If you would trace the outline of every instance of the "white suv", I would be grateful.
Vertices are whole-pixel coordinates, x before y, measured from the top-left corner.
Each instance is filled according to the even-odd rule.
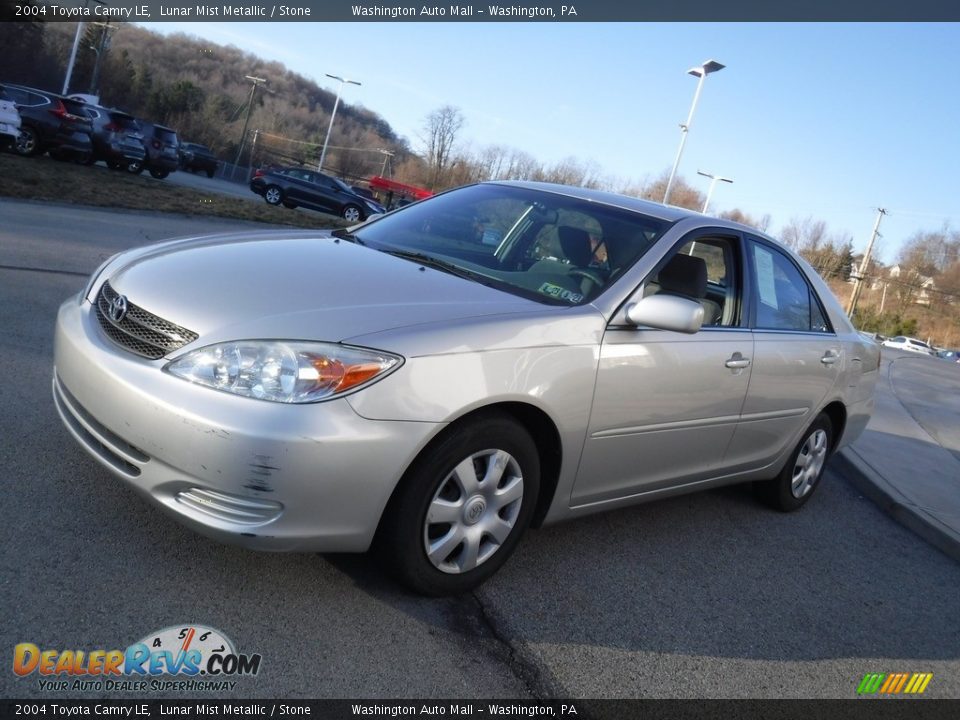
[[[0,85],[0,147],[12,144],[19,138],[21,122],[20,115],[14,102],[4,91],[3,87]]]
[[[935,356],[936,354],[933,348],[923,341],[912,338],[901,336],[897,336],[883,341],[882,346],[887,347],[894,348],[927,355],[931,356]]]

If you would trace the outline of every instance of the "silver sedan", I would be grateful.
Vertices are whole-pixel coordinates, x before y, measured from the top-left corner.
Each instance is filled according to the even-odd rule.
[[[257,549],[344,552],[375,550],[401,582],[422,593],[465,592],[490,576],[508,559],[527,527],[726,484],[753,482],[761,499],[779,510],[796,510],[814,495],[829,455],[861,434],[872,411],[880,350],[855,331],[825,284],[801,258],[752,228],[627,197],[555,185],[524,183],[486,183],[454,190],[344,231],[257,233],[178,240],[118,254],[95,272],[85,290],[62,305],[56,327],[53,397],[66,428],[95,459],[167,513],[207,536]]]

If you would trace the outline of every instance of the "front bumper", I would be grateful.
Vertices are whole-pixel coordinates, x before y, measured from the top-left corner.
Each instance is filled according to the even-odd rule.
[[[161,371],[166,360],[150,361],[121,350],[102,334],[90,304],[73,298],[62,305],[58,315],[55,338],[54,401],[65,426],[84,449],[110,471],[182,523],[215,539],[256,549],[334,552],[363,552],[369,547],[386,503],[405,469],[438,428],[432,423],[363,420],[344,399],[308,405],[287,405],[243,398],[197,386]]]

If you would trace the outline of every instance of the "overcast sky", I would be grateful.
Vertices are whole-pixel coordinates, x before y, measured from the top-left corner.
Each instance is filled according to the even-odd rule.
[[[880,258],[892,262],[901,244],[917,230],[937,230],[945,223],[960,230],[960,96],[956,58],[960,32],[958,24],[880,24],[382,23],[145,23],[153,31],[187,33],[274,60],[334,91],[336,83],[324,77],[326,72],[362,81],[362,87],[345,86],[343,100],[373,109],[416,148],[425,115],[445,103],[460,108],[467,120],[461,139],[476,148],[495,143],[522,149],[548,164],[569,156],[599,164],[603,174],[629,182],[656,176],[672,165],[697,81],[685,71],[711,58],[728,66],[707,78],[689,134],[679,173],[706,193],[709,180],[695,175],[698,169],[734,179],[717,187],[710,210],[717,212],[738,207],[755,216],[771,214],[773,235],[792,218],[825,219],[831,232],[854,238],[855,251],[863,251],[880,205],[890,212],[881,225]]]

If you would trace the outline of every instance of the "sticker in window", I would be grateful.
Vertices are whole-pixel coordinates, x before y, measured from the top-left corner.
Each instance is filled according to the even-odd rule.
[[[583,298],[583,294],[573,292],[565,289],[560,286],[548,282],[544,282],[539,288],[539,292],[572,303],[579,303]]]
[[[754,257],[760,298],[760,302],[776,310],[779,309],[777,301],[773,254],[760,246],[754,246]]]

